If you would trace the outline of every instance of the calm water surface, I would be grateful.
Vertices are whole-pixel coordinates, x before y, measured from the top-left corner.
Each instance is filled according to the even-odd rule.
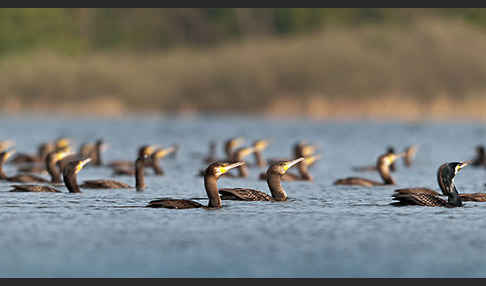
[[[444,162],[472,159],[477,144],[486,143],[486,127],[478,123],[402,123],[398,122],[285,120],[237,117],[194,118],[156,117],[116,119],[46,117],[5,117],[1,118],[0,139],[14,139],[18,152],[35,152],[38,143],[61,136],[71,137],[78,148],[81,143],[103,137],[111,146],[102,156],[105,162],[117,159],[135,159],[136,148],[145,143],[166,146],[176,142],[182,146],[176,158],[161,161],[167,175],[158,177],[147,171],[145,192],[130,190],[85,190],[79,194],[69,194],[64,187],[59,188],[65,193],[8,193],[10,183],[0,182],[0,276],[31,277],[435,277],[451,276],[486,277],[486,203],[467,202],[463,208],[389,207],[394,188],[418,186],[438,189],[435,176],[438,166]],[[223,209],[210,211],[202,209],[180,210],[142,208],[151,200],[168,196],[176,198],[205,197],[202,178],[194,175],[204,166],[201,159],[206,153],[210,139],[218,140],[218,155],[223,156],[221,141],[233,136],[245,136],[247,145],[258,138],[271,138],[273,142],[264,153],[266,158],[291,156],[291,145],[301,139],[318,145],[323,158],[311,169],[315,182],[282,182],[290,198],[286,203],[223,201]],[[397,186],[368,188],[331,185],[335,179],[351,176],[358,176],[380,180],[376,172],[353,173],[351,166],[373,164],[389,144],[399,151],[411,144],[420,144],[413,168],[406,168],[400,160],[394,174]],[[485,192],[486,170],[467,167],[454,179],[460,192]],[[255,179],[263,169],[252,168],[248,179],[220,178],[219,187],[249,187],[269,192],[266,182]],[[111,177],[111,169],[87,167],[78,175],[78,180],[104,178],[116,179],[134,185],[132,177]],[[17,171],[12,165],[6,165],[6,172],[10,175]]]

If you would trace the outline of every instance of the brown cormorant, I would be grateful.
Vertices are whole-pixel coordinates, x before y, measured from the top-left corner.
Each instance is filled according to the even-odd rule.
[[[271,193],[271,196],[263,192],[256,190],[252,189],[238,188],[224,188],[219,190],[222,200],[233,200],[256,201],[287,201],[287,195],[285,191],[281,185],[281,176],[285,174],[289,168],[295,165],[304,160],[302,157],[295,160],[289,161],[283,161],[276,163],[272,164],[267,170],[267,183]]]
[[[334,185],[357,185],[369,187],[372,186],[395,185],[395,182],[391,176],[389,166],[395,161],[406,154],[402,153],[399,154],[384,154],[378,157],[377,162],[377,168],[380,175],[383,181],[384,182],[380,182],[371,180],[364,178],[355,177],[351,177],[343,179],[339,179],[334,182]]]
[[[221,198],[218,192],[217,180],[221,177],[220,176],[228,172],[230,169],[238,167],[246,163],[243,162],[229,163],[215,162],[209,165],[206,169],[204,177],[204,183],[206,191],[209,201],[207,207],[195,201],[180,199],[163,198],[151,201],[146,207],[157,208],[185,209],[192,208],[200,208],[213,209],[222,207],[222,203]]]
[[[3,170],[3,165],[8,159],[15,151],[11,150],[12,151],[5,151],[0,153],[0,178],[1,180],[5,180],[11,182],[34,182],[47,183],[50,181],[46,179],[32,174],[18,174],[10,177],[5,174]]]
[[[58,170],[56,163],[72,153],[68,151],[51,151],[47,156],[45,160],[46,169],[51,177],[50,184],[62,184],[61,174]],[[43,185],[11,185],[12,189],[11,192],[61,192],[56,189],[49,186]]]
[[[281,180],[284,181],[310,181],[314,180],[308,169],[308,166],[312,164],[321,157],[318,155],[314,155],[312,156],[305,157],[303,161],[297,165],[298,174],[287,172],[283,175],[281,176]],[[259,179],[262,180],[266,180],[267,176],[266,172],[260,174]]]
[[[41,163],[41,166],[44,166],[43,161],[44,163],[45,158],[49,152],[54,151],[55,149],[54,145],[51,143],[43,143],[38,146],[37,150],[37,154],[35,154],[17,153],[9,162],[11,164],[35,163]]]

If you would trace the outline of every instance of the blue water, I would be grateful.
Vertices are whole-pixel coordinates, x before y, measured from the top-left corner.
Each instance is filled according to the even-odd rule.
[[[144,144],[158,144],[165,147],[177,142],[181,147],[175,159],[165,158],[161,163],[166,172],[165,176],[154,176],[147,170],[147,188],[143,193],[132,190],[84,190],[79,194],[71,194],[63,187],[58,187],[64,193],[9,193],[9,182],[0,182],[0,276],[5,277],[445,277],[486,277],[486,203],[466,202],[464,208],[395,207],[389,206],[394,188],[418,186],[438,189],[435,176],[438,166],[444,162],[466,160],[474,158],[475,146],[486,141],[486,127],[478,123],[463,123],[344,121],[287,120],[238,117],[128,117],[124,119],[5,116],[1,118],[0,139],[13,139],[18,152],[35,153],[37,144],[62,136],[70,137],[76,146],[102,136],[110,146],[102,155],[105,162],[117,159],[135,160],[137,146]],[[222,141],[232,136],[244,136],[247,145],[260,137],[274,140],[264,153],[265,158],[291,156],[291,146],[300,139],[318,145],[323,158],[312,167],[313,182],[282,182],[289,196],[288,202],[251,202],[223,201],[224,208],[210,211],[202,209],[178,210],[143,208],[150,200],[168,196],[176,198],[205,197],[202,178],[195,175],[204,166],[201,159],[207,152],[210,139],[218,140],[218,156],[223,157]],[[369,188],[331,185],[335,179],[351,176],[358,176],[380,180],[376,172],[356,173],[350,167],[373,164],[389,144],[399,151],[411,144],[419,144],[413,167],[407,169],[400,160],[394,175],[398,185]],[[455,179],[459,192],[485,192],[486,170],[466,167]],[[255,179],[263,169],[252,168],[248,179],[220,178],[219,187],[249,187],[269,192],[266,182]],[[111,177],[111,169],[88,167],[79,173],[77,180],[111,178],[134,185],[134,179],[126,176]],[[14,165],[7,165],[5,172],[10,175],[16,172]]]

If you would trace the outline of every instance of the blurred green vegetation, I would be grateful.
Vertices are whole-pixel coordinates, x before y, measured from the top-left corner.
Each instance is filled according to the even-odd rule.
[[[486,27],[486,8],[420,8],[416,9],[406,8],[149,8],[1,8],[0,13],[0,55],[43,49],[53,50],[66,54],[77,54],[98,51],[157,51],[175,47],[206,47],[229,41],[236,41],[250,37],[273,36],[277,37],[308,33],[337,26],[349,27],[367,25],[391,25],[398,24],[405,25],[424,15],[445,18],[458,18],[482,27]]]

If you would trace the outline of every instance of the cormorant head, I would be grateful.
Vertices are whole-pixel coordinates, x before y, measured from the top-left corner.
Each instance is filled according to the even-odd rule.
[[[231,169],[238,167],[245,164],[245,162],[228,163],[226,162],[214,162],[208,166],[205,172],[206,177],[207,176],[213,176],[217,178],[218,178],[222,175],[227,172]]]
[[[0,153],[0,160],[2,164],[6,162],[15,152],[15,150],[12,150],[8,151],[4,151]]]
[[[452,172],[450,172],[454,175],[451,177],[453,177],[463,168],[468,165],[469,162],[450,162],[452,163],[448,163],[448,165],[449,167]]]
[[[58,149],[62,149],[70,146],[71,143],[69,139],[64,137],[60,138],[58,138],[55,142],[55,148]]]
[[[405,152],[404,154],[403,152],[398,154],[392,153],[388,153],[381,155],[378,159],[378,164],[381,165],[389,166],[399,158],[405,156]]]
[[[267,173],[267,174],[272,173],[276,174],[283,175],[287,172],[288,169],[297,164],[305,160],[304,156],[299,158],[294,160],[286,161],[281,161],[273,164],[268,168]]]
[[[76,160],[70,161],[64,169],[63,172],[64,176],[72,174],[76,174],[80,172],[86,164],[87,164],[93,159],[89,158],[86,158],[88,159]]]
[[[109,146],[108,144],[104,142],[104,140],[100,138],[101,139],[96,140],[95,145],[99,147],[102,151],[106,150]]]
[[[138,157],[144,157],[142,156],[146,155],[150,156],[155,150],[155,147],[157,146],[151,145],[144,145],[140,147],[138,151]]]
[[[228,149],[229,148],[234,149],[240,146],[244,143],[244,138],[242,137],[236,137],[228,140],[225,145],[227,146],[224,148]]]
[[[483,145],[478,145],[476,148],[477,153],[480,155],[484,155],[485,153],[485,149]]]

